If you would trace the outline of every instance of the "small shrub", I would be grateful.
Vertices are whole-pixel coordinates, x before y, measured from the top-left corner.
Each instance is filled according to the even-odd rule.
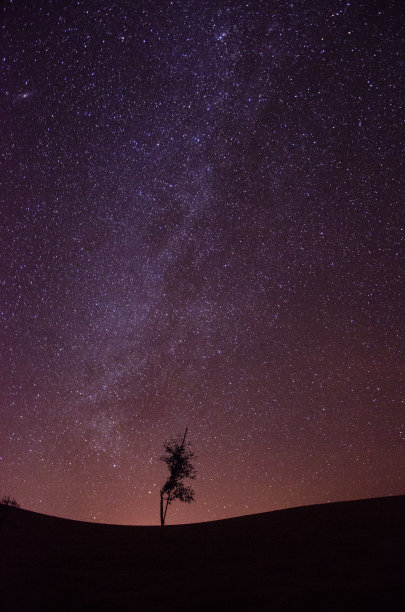
[[[3,496],[3,497],[0,502],[0,504],[12,507],[19,508],[20,508],[20,506],[17,501],[9,496]]]

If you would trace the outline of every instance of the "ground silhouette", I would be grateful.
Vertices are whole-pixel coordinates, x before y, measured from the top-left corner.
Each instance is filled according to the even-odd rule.
[[[0,602],[3,610],[114,611],[126,610],[249,611],[303,611],[400,610],[403,601],[404,537],[403,520],[405,508],[405,496],[393,497],[304,507],[206,523],[166,527],[166,538],[160,539],[160,527],[132,527],[94,524],[51,517],[19,509],[0,507],[0,513],[8,512],[0,522],[1,560]]]

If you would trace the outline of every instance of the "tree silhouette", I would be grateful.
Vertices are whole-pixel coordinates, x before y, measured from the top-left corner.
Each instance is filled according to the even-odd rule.
[[[0,504],[11,507],[20,508],[20,506],[17,501],[9,496],[2,496],[4,497],[0,500]]]
[[[183,481],[187,478],[195,479],[196,475],[196,471],[191,460],[197,458],[190,448],[190,443],[184,443],[188,429],[187,427],[181,445],[175,438],[164,443],[165,454],[159,458],[167,464],[169,471],[169,476],[160,491],[160,516],[161,526],[163,527],[165,523],[168,506],[177,499],[186,503],[191,503],[194,499],[195,492],[189,485],[185,485]]]

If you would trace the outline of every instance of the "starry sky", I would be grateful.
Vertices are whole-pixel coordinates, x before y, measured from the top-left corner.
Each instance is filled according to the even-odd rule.
[[[196,503],[170,506],[167,523],[198,522],[300,505],[403,493],[404,425],[400,375],[402,320],[400,316],[401,144],[401,1],[361,0],[218,1],[214,0],[77,0],[3,1],[2,6],[1,81],[1,246],[0,495],[10,494],[26,509],[80,520],[132,524],[159,524],[159,491],[168,473],[160,459],[165,439],[187,433],[197,458]]]

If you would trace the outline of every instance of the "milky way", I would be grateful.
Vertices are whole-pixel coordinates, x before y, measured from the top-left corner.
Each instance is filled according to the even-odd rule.
[[[401,1],[248,2],[184,1],[43,1],[4,3],[1,86],[1,308],[0,493],[14,496],[24,508],[76,519],[138,524],[159,523],[159,490],[166,478],[165,465],[159,461],[165,439],[182,435],[188,425],[191,445],[198,456],[195,504],[171,506],[168,523],[202,521],[305,504],[402,493],[403,411],[400,401],[400,159]]]

